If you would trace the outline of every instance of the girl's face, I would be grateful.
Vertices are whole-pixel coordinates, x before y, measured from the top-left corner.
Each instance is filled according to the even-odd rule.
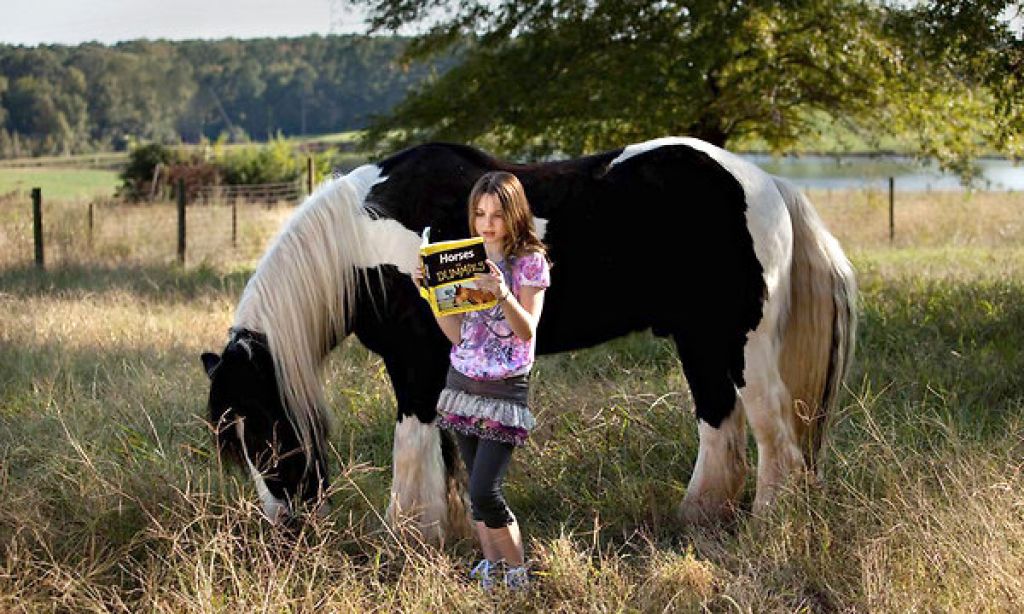
[[[474,228],[477,234],[483,238],[485,243],[493,247],[501,247],[508,235],[504,215],[501,204],[496,195],[485,193],[478,200],[473,212],[474,220]]]

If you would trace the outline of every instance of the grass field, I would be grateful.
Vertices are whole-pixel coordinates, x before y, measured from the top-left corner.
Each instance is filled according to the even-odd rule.
[[[534,402],[541,427],[512,468],[507,491],[528,538],[527,556],[542,573],[529,596],[487,595],[459,580],[471,556],[465,543],[441,552],[395,541],[379,521],[387,500],[394,401],[381,362],[351,339],[330,360],[325,374],[333,416],[334,513],[292,541],[261,522],[250,481],[218,464],[202,417],[208,385],[197,358],[202,350],[220,349],[252,261],[214,261],[183,270],[156,257],[125,263],[112,256],[73,259],[45,274],[10,263],[0,273],[0,611],[129,611],[188,612],[285,611],[596,611],[1020,611],[1024,606],[1024,289],[1024,233],[1021,195],[918,195],[897,205],[897,242],[890,247],[884,201],[859,192],[813,195],[855,262],[861,287],[861,322],[856,363],[831,431],[825,484],[817,489],[794,488],[765,517],[742,516],[734,526],[705,529],[679,526],[674,519],[696,452],[696,427],[683,378],[669,343],[640,334],[588,351],[541,358],[537,363]],[[754,484],[749,480],[743,503],[749,509]]]
[[[0,168],[0,196],[16,192],[28,197],[32,188],[41,187],[44,200],[63,201],[77,199],[86,201],[95,196],[111,197],[120,182],[116,172],[104,170],[45,168]]]

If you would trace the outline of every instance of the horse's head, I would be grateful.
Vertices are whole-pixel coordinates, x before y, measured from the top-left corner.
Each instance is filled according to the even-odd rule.
[[[236,462],[255,482],[264,513],[274,523],[288,519],[296,501],[315,501],[326,482],[322,459],[318,452],[314,452],[314,462],[309,463],[283,404],[275,373],[273,358],[263,335],[243,330],[235,332],[221,355],[205,352],[201,358],[211,384],[208,407],[210,423],[214,429],[218,450],[224,458]]]

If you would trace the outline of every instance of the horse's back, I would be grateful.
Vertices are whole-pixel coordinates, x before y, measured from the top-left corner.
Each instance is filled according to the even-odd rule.
[[[748,211],[757,206],[757,217],[762,219],[761,209],[778,209],[782,203],[768,199],[749,201],[748,186],[763,187],[768,176],[744,163],[731,170],[710,154],[685,143],[671,143],[633,153],[627,149],[612,157],[579,198],[565,200],[551,209],[546,239],[555,263],[543,329],[537,337],[542,351],[557,351],[588,340],[588,345],[634,330],[652,328],[664,334],[680,333],[695,339],[742,338],[760,322],[765,292],[764,268],[748,222]]]
[[[740,340],[758,325],[766,292],[765,277],[774,277],[779,255],[770,253],[771,237],[784,211],[766,173],[725,151],[693,139],[667,138],[576,159],[534,164],[511,164],[464,145],[434,143],[411,148],[379,163],[386,180],[375,186],[370,200],[409,229],[417,232],[430,225],[434,241],[465,237],[468,225],[466,201],[473,184],[485,171],[504,170],[519,176],[535,216],[544,221],[544,239],[554,265],[538,339],[538,351],[544,353],[590,346],[627,333],[654,327],[658,332],[685,334],[692,338],[722,339],[723,335]]]

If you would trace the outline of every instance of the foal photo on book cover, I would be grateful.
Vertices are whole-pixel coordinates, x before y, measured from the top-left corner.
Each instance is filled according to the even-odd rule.
[[[423,262],[425,287],[420,289],[422,295],[430,304],[437,315],[451,315],[490,308],[497,304],[497,297],[492,293],[478,287],[475,278],[477,274],[484,274],[488,272],[486,251],[482,237],[433,243],[429,242],[430,227],[424,229],[420,253]]]

